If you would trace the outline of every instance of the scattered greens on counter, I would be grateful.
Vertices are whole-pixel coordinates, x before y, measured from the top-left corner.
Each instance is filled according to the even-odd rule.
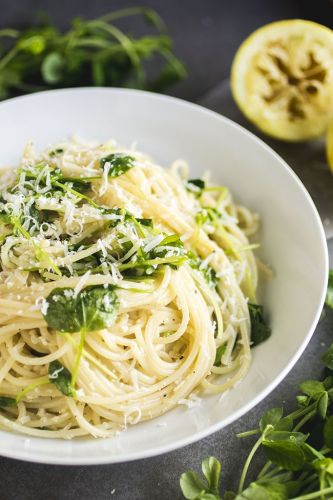
[[[48,89],[81,86],[118,86],[141,88],[160,91],[186,76],[186,71],[182,63],[173,53],[171,39],[166,33],[163,21],[152,8],[134,7],[115,11],[94,20],[74,19],[69,30],[63,33],[55,26],[44,19],[41,23],[22,30],[8,28],[0,31],[0,100],[17,95]],[[140,16],[151,27],[145,36],[137,37],[125,33],[114,23],[131,16]],[[160,61],[160,71],[152,76],[148,61],[157,57]]]
[[[259,421],[257,428],[238,434],[238,438],[257,437],[240,472],[239,484],[235,491],[222,491],[224,487],[219,487],[221,467],[221,462],[214,457],[206,458],[202,463],[203,478],[196,472],[191,470],[181,474],[180,487],[185,498],[192,500],[310,500],[315,499],[328,500],[333,498],[333,343],[322,357],[324,368],[323,380],[305,380],[299,387],[301,394],[296,397],[296,409],[287,415],[283,416],[283,408],[273,408],[266,411]],[[271,331],[262,322],[262,307],[249,304],[252,332],[255,337],[254,342],[263,340]],[[260,449],[266,458],[266,462],[253,481],[248,484],[247,479],[249,469],[254,456]],[[330,270],[326,302],[333,309],[333,270]],[[217,364],[223,354],[217,350]]]

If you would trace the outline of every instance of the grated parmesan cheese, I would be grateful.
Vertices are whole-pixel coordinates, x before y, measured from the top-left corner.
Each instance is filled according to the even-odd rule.
[[[81,277],[74,289],[73,297],[76,298],[77,296],[84,287],[85,284],[87,280],[91,273],[91,271],[89,270]]]

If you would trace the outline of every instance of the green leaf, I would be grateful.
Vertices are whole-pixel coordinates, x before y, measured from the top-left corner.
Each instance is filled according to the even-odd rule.
[[[325,422],[323,431],[324,439],[325,446],[333,450],[333,415],[330,415]]]
[[[287,442],[289,441],[295,443],[300,443],[304,442],[307,438],[307,437],[308,436],[301,432],[296,432],[280,431],[275,430],[271,431],[265,435],[264,443],[269,442],[278,442],[283,441]]]
[[[327,291],[326,295],[325,304],[330,307],[333,308],[333,269],[330,269],[329,272],[328,282]]]
[[[100,159],[100,165],[103,170],[108,166],[109,170],[108,171],[108,177],[115,178],[122,175],[135,166],[134,164],[135,158],[131,156],[120,153],[114,153]]]
[[[166,28],[164,23],[162,19],[154,9],[145,7],[143,10],[143,15],[147,23],[155,27],[160,31],[165,31]]]
[[[174,246],[178,248],[182,248],[185,246],[184,245],[178,234],[173,234],[167,236],[160,242],[158,246]]]
[[[205,181],[201,180],[203,179],[197,178],[199,179],[191,179],[187,180],[186,187],[187,190],[193,193],[196,197],[200,197],[205,188]]]
[[[205,181],[199,178],[197,179],[190,179],[186,182],[189,184],[196,187],[201,190],[205,189]]]
[[[186,71],[181,61],[176,58],[172,51],[172,39],[159,33],[136,37],[132,34],[128,35],[112,24],[110,20],[135,14],[141,15],[152,25],[160,31],[164,29],[163,20],[151,9],[135,8],[133,9],[122,9],[121,15],[116,14],[89,21],[73,19],[71,28],[66,33],[60,33],[50,22],[36,25],[20,31],[7,29],[1,30],[0,37],[9,37],[2,46],[1,56],[3,62],[0,74],[0,99],[23,93],[36,91],[55,86],[68,87],[96,85],[115,86],[128,86],[130,82],[138,88],[162,88],[186,76]],[[156,74],[150,82],[145,76],[145,70],[154,56],[167,62],[160,64],[158,73],[147,70],[148,74]]]
[[[214,362],[214,366],[221,366],[221,359],[225,352],[227,347],[227,345],[226,343],[221,345],[216,349],[215,361]]]
[[[80,331],[82,327],[82,318],[77,307],[77,301],[74,295],[74,290],[71,288],[65,287],[67,288],[57,288],[52,291],[46,299],[48,305],[46,314],[44,314],[44,318],[50,328],[63,333],[75,333]]]
[[[210,492],[218,494],[218,489],[221,470],[221,464],[216,458],[211,456],[205,459],[202,463],[202,469],[203,473],[206,478]]]
[[[58,83],[62,80],[63,76],[63,72],[65,64],[63,57],[59,53],[55,52],[52,52],[46,56],[41,66],[41,70],[42,76],[44,81],[49,84],[54,85]]]
[[[323,380],[323,384],[326,390],[328,390],[333,388],[333,376],[331,375],[327,377]]]
[[[42,53],[45,49],[46,45],[46,41],[44,36],[40,35],[35,35],[25,38],[21,38],[17,43],[17,48],[20,50],[31,53],[33,55],[37,55]]]
[[[250,317],[251,327],[251,337],[252,347],[256,346],[270,337],[271,333],[271,329],[266,323],[264,319],[263,312],[263,306],[249,303],[248,305]]]
[[[300,384],[300,388],[303,393],[313,398],[317,398],[318,397],[324,392],[325,392],[325,387],[322,382],[320,382],[316,380],[307,380]]]
[[[292,480],[290,481],[286,481],[284,484],[285,488],[286,486],[287,494],[287,498],[292,498],[296,497],[299,493],[303,485],[303,482],[300,480]]]
[[[153,220],[148,218],[136,218],[136,221],[140,224],[146,227],[154,228]]]
[[[49,381],[55,385],[60,392],[66,396],[73,397],[75,394],[75,392],[71,386],[71,374],[68,369],[61,364],[58,360],[50,362],[48,373],[49,377]]]
[[[307,396],[301,395],[297,395],[296,398],[296,400],[299,406],[301,407],[305,407],[307,406],[309,402],[309,398]]]
[[[49,156],[51,157],[55,157],[63,153],[64,151],[64,149],[62,148],[57,148],[49,152]]]
[[[333,343],[326,351],[323,355],[322,358],[322,360],[325,366],[331,370],[333,370]],[[333,299],[333,287],[332,289],[332,301]],[[330,273],[332,272],[331,270]],[[332,306],[333,308],[333,305]]]
[[[241,493],[236,496],[235,500],[288,500],[288,492],[286,486],[276,482],[277,483],[272,482],[265,484],[251,483],[249,487]]]
[[[80,292],[77,298],[77,302],[80,306],[82,311],[82,323],[84,330],[89,331],[99,330],[113,325],[117,316],[119,306],[119,302],[114,287],[110,285],[106,287],[102,286],[95,286],[86,288]]]
[[[326,417],[328,406],[329,396],[328,398],[328,393],[325,391],[319,398],[317,404],[317,410],[320,417],[324,420]]]
[[[5,396],[0,396],[0,406],[1,408],[5,407],[9,407],[16,406],[17,404],[16,399],[14,398],[9,397]]]
[[[292,417],[288,416],[285,416],[287,417],[283,417],[276,425],[275,423],[275,430],[284,431],[291,431],[293,427],[293,421]]]
[[[297,443],[290,441],[268,441],[264,440],[263,443],[263,447],[265,451],[267,458],[275,464],[288,470],[295,471],[301,469],[304,464],[305,460],[304,453],[301,448]]]
[[[281,420],[283,413],[283,408],[279,407],[281,408],[273,408],[266,411],[260,420],[259,423],[260,430],[263,432],[268,425],[275,427],[276,424]]]
[[[194,269],[200,273],[207,283],[211,288],[216,288],[218,281],[215,270],[211,267],[203,262],[202,259],[199,258],[194,255],[192,251],[188,253],[189,259],[189,264],[192,269]]]
[[[302,449],[305,454],[306,461],[312,462],[313,460],[322,459],[324,456],[318,451],[307,443],[302,443],[301,448],[302,446]]]
[[[190,471],[183,473],[180,478],[180,486],[183,494],[186,499],[193,500],[200,498],[200,495],[206,491],[206,486],[200,478],[196,472],[190,470]]]
[[[75,296],[73,288],[55,288],[46,299],[48,305],[46,314],[44,316],[48,326],[62,333],[73,333],[83,331],[95,331],[112,325],[117,315],[119,304],[116,292],[112,286],[108,285],[107,287],[101,286],[94,286],[85,288]]]
[[[329,474],[333,475],[333,459],[331,458],[321,458],[323,459],[313,461],[312,464],[313,467],[320,472],[321,471],[327,472]]]

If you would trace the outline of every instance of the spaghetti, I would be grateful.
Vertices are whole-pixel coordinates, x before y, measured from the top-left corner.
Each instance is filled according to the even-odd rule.
[[[2,428],[34,436],[61,438],[89,435],[97,437],[108,437],[137,422],[154,418],[179,404],[193,404],[199,391],[221,393],[232,387],[245,375],[250,363],[250,321],[248,301],[254,302],[257,283],[257,263],[247,238],[258,230],[258,217],[246,208],[235,204],[228,189],[212,185],[208,179],[190,179],[186,162],[178,160],[167,170],[155,164],[145,155],[134,150],[121,149],[112,141],[102,145],[74,140],[48,149],[37,156],[30,143],[25,149],[20,167],[4,175],[0,205],[1,270],[0,275],[0,424]]]

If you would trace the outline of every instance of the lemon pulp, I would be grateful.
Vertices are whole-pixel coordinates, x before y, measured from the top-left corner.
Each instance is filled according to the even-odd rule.
[[[289,141],[298,141],[317,137],[324,133],[333,117],[333,30],[313,22],[301,20],[287,20],[272,23],[260,28],[247,38],[238,50],[232,66],[231,77],[231,85],[234,98],[246,117],[264,132],[274,137]]]

